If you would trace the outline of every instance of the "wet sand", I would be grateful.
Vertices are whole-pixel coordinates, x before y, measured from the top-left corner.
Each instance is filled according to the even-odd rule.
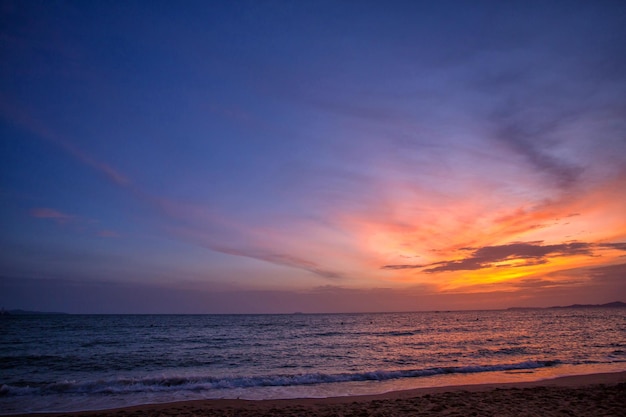
[[[67,413],[27,414],[21,416],[60,416],[161,417],[194,416],[247,417],[292,416],[309,417],[326,416],[330,417],[405,416],[594,416],[626,416],[626,372],[561,377],[556,379],[522,383],[473,385],[441,387],[392,392],[373,396],[363,396],[314,399],[264,400],[259,401],[239,400],[204,400],[135,406],[118,409]]]

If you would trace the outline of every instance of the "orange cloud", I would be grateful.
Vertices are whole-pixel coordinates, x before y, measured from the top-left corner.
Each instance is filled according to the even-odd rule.
[[[527,184],[527,191],[510,194],[498,188],[492,190],[471,181],[467,183],[468,188],[449,195],[423,186],[414,186],[412,193],[406,184],[389,183],[373,192],[381,198],[375,205],[359,212],[335,213],[336,223],[346,231],[367,260],[363,264],[364,270],[377,267],[383,274],[374,276],[393,284],[427,283],[435,285],[441,292],[493,283],[514,283],[532,277],[536,278],[561,271],[612,265],[623,259],[623,246],[626,241],[626,196],[623,192],[624,175],[618,172],[615,176],[575,188],[571,185],[566,192],[558,193],[551,198],[531,194],[533,183]],[[552,280],[568,281],[564,275]]]

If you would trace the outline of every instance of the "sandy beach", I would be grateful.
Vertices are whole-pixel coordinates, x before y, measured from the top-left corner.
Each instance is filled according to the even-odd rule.
[[[241,417],[264,416],[303,416],[307,417],[328,416],[525,416],[626,416],[626,372],[618,372],[564,377],[541,381],[506,384],[490,384],[425,388],[414,390],[393,392],[372,396],[342,397],[319,399],[264,400],[260,401],[236,400],[206,400],[136,406],[109,410],[67,413],[27,414],[22,415],[47,417],[68,415],[78,417],[89,416],[142,417],[207,416]]]

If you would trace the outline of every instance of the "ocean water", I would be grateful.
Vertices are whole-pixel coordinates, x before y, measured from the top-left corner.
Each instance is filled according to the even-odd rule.
[[[468,383],[517,381],[575,374],[626,370],[626,309],[551,309],[545,310],[441,312],[311,315],[66,315],[0,316],[0,412],[4,414],[21,412],[66,411],[110,408],[136,404],[207,398],[286,398],[370,394],[419,387]]]

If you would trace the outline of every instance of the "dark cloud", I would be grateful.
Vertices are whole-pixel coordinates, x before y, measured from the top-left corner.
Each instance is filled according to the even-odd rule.
[[[516,267],[536,265],[547,263],[547,256],[566,256],[583,255],[594,256],[593,249],[599,247],[608,247],[622,250],[626,250],[626,243],[612,243],[597,245],[585,242],[573,242],[549,245],[543,245],[539,242],[518,242],[510,244],[477,248],[463,248],[464,251],[472,251],[471,255],[463,259],[438,262],[426,265],[386,265],[381,268],[391,270],[427,268],[422,271],[429,273],[465,270],[475,270],[493,267],[499,262],[517,260],[523,260],[523,264],[496,265],[503,267]]]
[[[437,265],[436,267],[424,269],[424,271],[429,273],[460,270],[475,270],[484,268],[491,265],[485,265],[480,262],[480,260],[473,258],[466,258],[466,259],[452,261],[438,262],[431,265]]]
[[[396,270],[409,269],[417,269],[422,268],[425,266],[423,265],[415,265],[405,264],[402,264],[398,265],[386,265],[381,268],[382,269]]]
[[[540,278],[529,278],[516,281],[512,283],[516,288],[525,289],[541,289],[559,287],[565,287],[579,284],[581,281],[567,280],[566,281],[560,280],[559,281]]]
[[[547,175],[561,188],[568,188],[574,185],[583,172],[583,168],[559,158],[549,153],[550,144],[554,141],[555,134],[561,129],[563,125],[571,121],[573,114],[555,114],[540,116],[526,114],[525,108],[512,104],[496,111],[493,117],[496,126],[495,138],[508,146],[511,150],[520,155],[535,169]]]
[[[539,259],[533,260],[527,259],[525,263],[523,264],[513,265],[513,267],[520,267],[538,265],[545,264],[548,262],[547,259],[541,258],[543,259]]]
[[[470,257],[464,259],[448,261],[437,263],[435,267],[425,269],[424,272],[430,273],[463,270],[474,270],[492,267],[494,263],[509,260],[523,260],[527,261],[521,266],[541,264],[546,262],[545,257],[549,255],[554,256],[570,256],[583,254],[588,255],[592,255],[592,245],[584,242],[575,242],[551,245],[542,245],[535,242],[529,243],[514,243],[505,245],[493,246],[488,246],[476,249]]]
[[[586,277],[590,279],[589,283],[584,288],[586,294],[593,293],[603,294],[603,299],[607,302],[622,299],[626,294],[626,263],[617,264],[593,268],[586,270]]]
[[[469,78],[470,88],[490,98],[493,103],[484,115],[492,127],[490,137],[513,152],[538,174],[557,187],[568,189],[589,178],[587,174],[595,168],[596,158],[612,147],[622,147],[623,127],[619,120],[624,105],[625,57],[616,48],[624,38],[623,19],[612,21],[606,16],[602,16],[603,25],[588,25],[586,20],[573,13],[563,19],[561,29],[536,36],[539,32],[527,33],[518,51],[524,50],[527,54],[524,60],[507,59],[491,60],[489,66],[479,67],[474,76]],[[568,151],[584,141],[590,152],[575,155]],[[572,128],[594,126],[593,133],[583,135]],[[591,8],[583,13],[603,15],[609,9]]]
[[[608,248],[626,251],[626,242],[618,242],[616,243],[612,243],[600,244],[597,246],[604,248]]]
[[[542,258],[547,255],[555,253],[565,255],[586,254],[590,254],[590,244],[583,242],[576,242],[553,245],[542,245],[537,242],[522,242],[496,246],[488,246],[477,249],[474,253],[472,257],[488,262],[498,261],[504,259],[519,258],[523,259],[534,258]]]
[[[597,282],[604,283],[611,283],[618,284],[622,287],[626,287],[626,263],[622,263],[624,264],[619,264],[600,267],[590,269],[590,275],[593,280]]]
[[[481,83],[473,86],[494,101],[487,118],[493,123],[493,138],[521,157],[531,167],[556,186],[567,189],[588,178],[588,173],[593,170],[599,155],[615,146],[623,147],[623,126],[619,120],[625,104],[626,57],[618,51],[625,38],[623,12],[617,20],[610,19],[610,8],[602,7],[581,8],[575,12],[564,14],[560,30],[547,31],[540,36],[533,26],[534,35],[527,33],[525,46],[528,60],[503,60],[477,75]],[[569,150],[584,141],[590,152],[574,156]],[[593,132],[583,136],[572,127],[594,126]],[[604,24],[589,25],[588,16],[596,15]],[[550,20],[542,22],[551,27]]]

